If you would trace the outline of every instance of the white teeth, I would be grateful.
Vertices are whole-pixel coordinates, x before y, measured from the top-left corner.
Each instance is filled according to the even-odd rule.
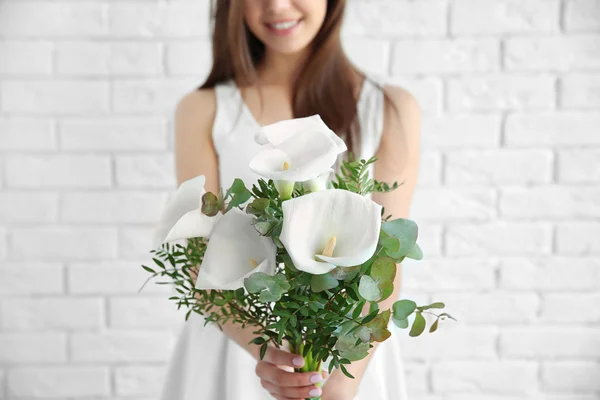
[[[284,30],[289,29],[296,25],[299,21],[298,20],[294,21],[290,21],[270,24],[268,25],[274,29],[280,30]]]

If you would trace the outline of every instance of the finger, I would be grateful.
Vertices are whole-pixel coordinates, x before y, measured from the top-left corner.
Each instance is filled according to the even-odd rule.
[[[297,387],[292,388],[286,387],[280,387],[277,385],[267,381],[262,380],[261,383],[264,388],[272,394],[282,397],[295,399],[299,398],[303,399],[313,397],[320,396],[322,392],[321,388],[315,386]]]
[[[262,361],[258,363],[257,362],[256,373],[261,379],[277,385],[279,387],[296,387],[311,386],[323,380],[323,378],[321,374],[317,372],[291,372],[285,371],[272,364]]]
[[[305,362],[304,358],[302,356],[278,349],[274,347],[268,347],[268,348],[262,361],[268,362],[272,364],[290,366],[294,368],[299,368],[303,366]]]

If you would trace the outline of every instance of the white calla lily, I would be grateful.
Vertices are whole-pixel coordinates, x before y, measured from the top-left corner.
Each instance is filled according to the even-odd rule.
[[[369,199],[353,192],[337,189],[330,189],[309,194],[283,202],[283,224],[280,239],[289,254],[297,269],[313,274],[324,274],[338,266],[347,267],[359,265],[367,261],[375,252],[379,238],[381,225],[381,206]]]
[[[198,275],[195,287],[202,290],[233,290],[244,287],[244,279],[256,272],[261,272],[271,275],[275,275],[276,269],[276,256],[277,248],[270,237],[261,236],[252,225],[253,217],[236,208],[234,208],[222,216],[213,229]]]
[[[303,134],[309,131],[317,131],[325,133],[329,138],[333,140],[337,148],[338,154],[346,151],[347,147],[343,140],[336,135],[324,122],[318,113],[308,117],[291,119],[282,121],[272,124],[266,126],[256,133],[255,140],[258,144],[264,145],[269,144],[277,146],[286,140],[294,136]]]
[[[214,217],[207,216],[201,212],[202,200],[202,196],[206,193],[204,188],[205,182],[205,178],[203,174],[182,183],[167,204],[162,214],[158,225],[155,230],[155,247],[159,247],[162,243],[182,239],[197,237],[209,237],[214,225],[219,219],[222,214],[218,214]]]

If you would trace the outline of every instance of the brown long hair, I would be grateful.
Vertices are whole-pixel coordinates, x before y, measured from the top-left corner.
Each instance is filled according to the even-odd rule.
[[[346,0],[328,0],[326,17],[312,44],[313,53],[307,60],[295,84],[292,108],[294,117],[302,117],[319,114],[330,128],[345,140],[349,151],[357,155],[360,149],[356,91],[358,77],[367,77],[350,63],[342,48],[340,35]],[[232,79],[240,86],[252,85],[257,80],[256,66],[264,58],[265,46],[248,28],[244,21],[242,0],[216,0],[211,6],[212,24],[213,64],[210,74],[200,88],[212,88],[217,84]]]

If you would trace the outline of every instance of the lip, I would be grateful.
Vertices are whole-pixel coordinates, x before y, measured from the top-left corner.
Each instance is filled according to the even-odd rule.
[[[299,27],[302,22],[302,17],[297,19],[281,19],[264,23],[269,32],[277,36],[287,36],[291,34]],[[295,25],[285,30],[275,29],[270,26],[270,24],[282,23],[289,22],[293,21],[298,21]]]

